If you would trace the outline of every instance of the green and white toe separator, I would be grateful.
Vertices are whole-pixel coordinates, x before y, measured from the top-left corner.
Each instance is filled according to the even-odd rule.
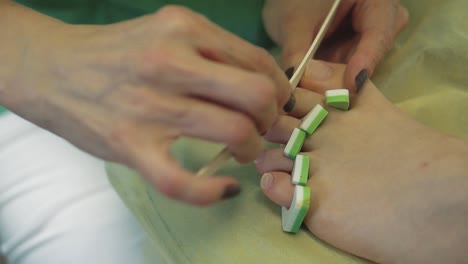
[[[326,99],[326,104],[335,108],[343,110],[348,110],[350,105],[349,93],[349,89],[337,89],[333,90],[330,90],[326,91],[325,95]]]
[[[297,185],[301,185],[305,186],[307,184],[309,171],[310,163],[310,159],[308,156],[302,155],[297,155],[295,159],[294,166],[292,172],[292,184]]]
[[[310,188],[305,186],[295,185],[294,194],[293,200],[289,208],[282,207],[282,227],[283,231],[292,233],[296,233],[298,232],[305,217],[309,209],[310,203]]]
[[[296,128],[295,128],[292,133],[290,138],[284,150],[284,155],[291,159],[295,159],[297,155],[301,150],[307,136],[305,132],[300,129]]]
[[[306,116],[300,126],[300,129],[304,131],[309,135],[313,134],[326,117],[328,115],[328,111],[325,109],[319,104],[317,104]]]

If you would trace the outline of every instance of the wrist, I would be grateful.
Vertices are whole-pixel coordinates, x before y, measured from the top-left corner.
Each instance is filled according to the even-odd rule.
[[[24,100],[23,97],[29,94],[28,88],[24,83],[30,74],[27,69],[35,61],[42,48],[53,42],[53,37],[65,24],[62,22],[46,16],[15,3],[8,1],[0,1],[0,101],[0,105],[3,105],[11,109],[14,108]]]

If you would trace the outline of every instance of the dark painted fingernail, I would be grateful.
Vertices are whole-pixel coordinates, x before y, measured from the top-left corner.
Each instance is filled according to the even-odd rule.
[[[368,78],[368,74],[367,70],[362,70],[357,76],[355,79],[356,89],[357,87],[357,92],[359,92],[361,90],[365,83]]]
[[[222,199],[229,199],[235,197],[240,194],[241,190],[241,188],[237,185],[230,185],[226,187],[222,196]]]
[[[283,110],[287,113],[289,113],[293,111],[295,107],[296,103],[296,98],[294,94],[295,93],[292,93],[288,101],[283,108]]]
[[[285,73],[288,79],[291,79],[294,73],[294,67],[291,67],[289,68],[285,71]]]

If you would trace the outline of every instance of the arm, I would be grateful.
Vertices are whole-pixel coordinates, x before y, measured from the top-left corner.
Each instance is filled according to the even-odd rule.
[[[51,31],[62,23],[40,14],[8,0],[0,0],[0,61],[3,63],[0,63],[0,104],[9,107],[15,107],[14,101],[19,100],[18,95],[23,87],[19,86],[17,80],[20,79],[18,75],[21,69],[25,67],[25,60],[28,53],[38,38],[45,36],[50,36]]]

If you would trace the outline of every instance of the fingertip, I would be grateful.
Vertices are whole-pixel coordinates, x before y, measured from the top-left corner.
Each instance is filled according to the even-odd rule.
[[[221,199],[226,200],[224,199],[229,199],[233,198],[237,196],[241,193],[241,187],[237,184],[230,184],[232,185],[227,185],[224,189],[223,193],[221,197]]]
[[[259,156],[263,149],[263,141],[260,135],[253,135],[249,140],[244,142],[240,144],[232,145],[228,146],[229,151],[231,152],[235,160],[240,163],[245,164],[243,163],[248,163],[253,161]]]
[[[289,207],[293,198],[294,192],[294,187],[291,182],[291,177],[289,174],[282,172],[269,172],[264,174],[263,173],[261,180],[260,185],[265,196],[275,203],[281,206]]]
[[[239,182],[230,177],[226,176],[219,176],[205,177],[199,177],[193,178],[193,184],[181,198],[181,200],[190,204],[198,206],[208,206],[220,202],[224,200],[229,200],[237,197],[241,194],[242,190],[241,185],[240,187]]]
[[[168,154],[159,156],[155,155],[139,163],[138,169],[153,186],[159,192],[168,198],[192,205],[197,206],[207,206],[223,200],[235,197],[241,192],[239,184],[235,179],[226,176],[222,177],[198,177],[193,173],[184,168],[171,156]]]

